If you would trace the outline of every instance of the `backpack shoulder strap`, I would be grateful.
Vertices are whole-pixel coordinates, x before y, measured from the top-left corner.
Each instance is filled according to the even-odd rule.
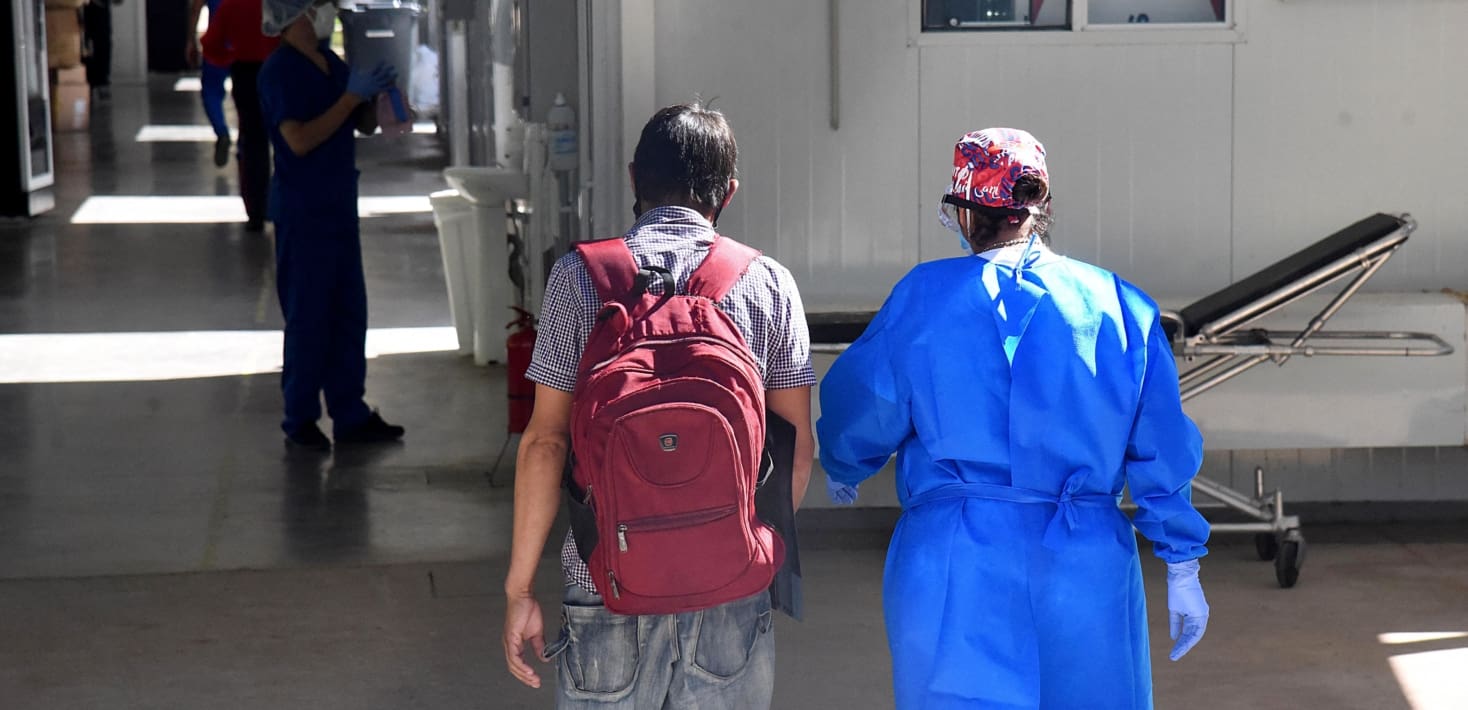
[[[575,244],[575,248],[582,258],[599,297],[602,303],[625,300],[634,289],[638,267],[637,261],[621,237]]]
[[[737,283],[755,259],[762,255],[759,251],[729,238],[718,235],[714,241],[705,259],[689,278],[688,287],[688,294],[707,298],[717,303],[722,300]]]

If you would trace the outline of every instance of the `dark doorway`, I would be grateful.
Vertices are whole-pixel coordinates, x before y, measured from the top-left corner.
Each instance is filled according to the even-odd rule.
[[[126,0],[136,2],[146,2],[148,71],[152,72],[175,73],[187,70],[185,49],[189,4],[188,0]]]

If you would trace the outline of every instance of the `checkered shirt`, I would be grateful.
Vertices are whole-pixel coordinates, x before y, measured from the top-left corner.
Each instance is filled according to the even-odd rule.
[[[814,386],[815,382],[810,353],[809,333],[798,289],[790,272],[771,258],[760,256],[717,306],[730,317],[747,341],[768,390]],[[582,258],[574,251],[557,260],[548,278],[536,345],[526,377],[533,382],[566,392],[574,391],[581,356],[602,304]],[[662,207],[645,212],[623,238],[641,266],[656,265],[668,269],[676,279],[678,293],[686,293],[688,279],[707,254],[716,234],[709,222],[690,208]],[[572,534],[568,531],[560,553],[566,584],[576,583],[592,594],[597,590],[585,563],[578,554]]]

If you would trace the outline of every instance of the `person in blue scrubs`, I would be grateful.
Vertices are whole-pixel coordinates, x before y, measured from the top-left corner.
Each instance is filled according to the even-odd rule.
[[[306,0],[264,0],[261,30],[282,40],[260,70],[258,81],[260,102],[276,157],[268,208],[275,227],[277,289],[286,323],[282,383],[285,402],[284,430],[289,444],[312,449],[328,449],[332,444],[319,429],[320,399],[324,393],[337,444],[386,442],[402,438],[404,427],[388,424],[364,402],[367,305],[358,221],[354,129],[370,134],[376,127],[371,100],[396,82],[394,69],[381,65],[369,72],[353,72],[326,44],[335,22],[334,5]]]
[[[228,66],[220,66],[202,58],[197,37],[198,20],[206,3],[210,13],[210,23],[217,20],[220,0],[192,0],[190,7],[186,53],[189,66],[199,66],[201,71],[201,102],[207,118],[216,136],[215,148],[213,158],[216,166],[222,167],[227,164],[232,140],[224,109],[224,101],[226,93],[225,80],[231,75]]]
[[[1176,369],[1157,306],[1143,291],[1103,269],[1058,255],[1047,247],[1050,206],[1048,172],[1042,145],[1025,131],[999,128],[969,133],[956,145],[954,175],[939,212],[970,255],[921,264],[904,277],[859,340],[838,358],[821,384],[820,455],[833,501],[855,501],[858,485],[897,455],[897,493],[904,511],[890,544],[884,579],[884,603],[897,707],[905,710],[990,709],[1099,710],[1152,708],[1149,642],[1135,526],[1167,564],[1173,660],[1188,652],[1203,634],[1209,612],[1198,578],[1198,559],[1204,555],[1210,527],[1191,504],[1190,483],[1201,463],[1201,435],[1181,407]],[[1140,508],[1130,521],[1118,504],[1125,488]]]

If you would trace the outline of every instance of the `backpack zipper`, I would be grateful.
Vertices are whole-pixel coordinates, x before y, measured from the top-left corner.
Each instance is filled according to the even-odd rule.
[[[621,598],[620,592],[614,572],[608,570],[608,574],[612,593],[614,598],[619,599]]]
[[[678,514],[641,519],[618,524],[616,528],[618,549],[624,554],[629,551],[627,535],[629,531],[658,531],[690,526],[712,522],[737,513],[738,505],[731,505],[718,508],[694,511]]]
[[[716,344],[727,347],[746,363],[758,369],[758,365],[747,343],[733,343],[725,339],[713,336],[703,335],[692,335],[679,337],[651,337],[641,340],[635,345],[623,348],[601,361],[592,365],[586,372],[595,374],[630,350],[641,348],[656,347],[679,343],[700,342]]]

